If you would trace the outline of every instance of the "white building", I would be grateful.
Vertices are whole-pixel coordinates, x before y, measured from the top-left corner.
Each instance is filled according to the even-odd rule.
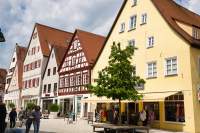
[[[67,46],[53,46],[51,49],[50,55],[48,59],[47,65],[43,76],[43,82],[42,89],[41,102],[42,110],[48,110],[49,105],[53,103],[59,104],[58,103],[58,90],[59,76],[57,71],[60,64],[64,56],[67,49]]]
[[[50,52],[51,45],[48,44],[59,45],[67,45],[71,38],[72,34],[68,32],[57,29],[43,25],[36,23],[30,39],[26,56],[24,62],[23,84],[22,97],[22,103],[25,108],[28,102],[32,102],[38,105],[40,105],[40,99],[42,84],[42,76],[44,73],[48,59]]]
[[[5,90],[6,88],[6,94],[4,96],[4,100],[7,106],[8,106],[9,103],[14,103],[17,109],[21,107],[21,96],[22,84],[23,66],[23,61],[25,57],[25,55],[27,48],[20,46],[17,43],[16,46],[14,50],[13,55],[10,62],[10,66],[8,70],[7,69],[6,85]]]

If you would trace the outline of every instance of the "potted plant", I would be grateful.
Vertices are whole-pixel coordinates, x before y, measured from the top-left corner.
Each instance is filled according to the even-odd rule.
[[[9,105],[9,109],[11,109],[15,108],[15,104],[13,103],[9,103],[8,107]]]
[[[34,103],[30,102],[28,103],[27,104],[26,108],[30,110],[33,110],[36,105]]]
[[[55,104],[51,104],[49,107],[50,113],[49,118],[55,119],[56,117],[57,119],[57,115],[59,110],[59,105]]]

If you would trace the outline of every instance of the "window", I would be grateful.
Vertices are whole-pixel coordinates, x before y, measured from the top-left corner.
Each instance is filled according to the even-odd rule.
[[[44,85],[43,93],[46,93],[47,85]]]
[[[196,39],[200,39],[200,29],[193,27],[193,37]]]
[[[157,66],[156,62],[152,62],[147,64],[148,66],[148,78],[158,77],[157,76],[157,69],[156,64]]]
[[[137,4],[137,0],[132,0],[132,6],[136,6]]]
[[[57,83],[54,83],[54,92],[58,91],[57,90]]]
[[[83,84],[88,84],[89,79],[88,78],[88,73],[83,73]]]
[[[150,37],[148,37],[147,44],[147,48],[149,48],[153,47],[154,43],[154,37],[152,36]]]
[[[52,92],[51,91],[51,84],[48,84],[48,93]]]
[[[135,40],[133,39],[128,41],[128,45],[135,46]]]
[[[50,76],[50,71],[52,70],[48,69],[47,74],[47,76]]]
[[[12,61],[13,63],[15,60],[15,58],[13,58]]]
[[[63,88],[65,84],[65,80],[62,76],[62,78],[60,78],[60,83],[59,81],[60,88]]]
[[[147,22],[147,14],[145,12],[143,15],[142,13],[141,20],[141,24],[146,24]]]
[[[175,57],[171,58],[166,59],[166,65],[165,68],[166,66],[165,75],[176,75],[177,73],[177,58]]]
[[[157,102],[144,102],[144,107],[148,110],[148,114],[152,116],[150,117],[152,122],[154,120],[159,120],[160,119],[159,110],[159,103]]]
[[[37,32],[33,34],[32,39],[38,38],[37,37]]]
[[[81,85],[81,75],[77,75],[76,78],[76,85]]]
[[[123,23],[125,22],[121,23],[120,28],[120,33],[121,33],[125,31],[125,23]]]
[[[76,62],[76,57],[74,55],[72,58],[72,66],[75,66]]]
[[[65,87],[69,87],[69,77],[65,77]]]
[[[74,86],[74,77],[72,75],[70,78],[70,86]]]
[[[129,26],[129,30],[132,30],[136,28],[136,22],[137,16],[135,15],[133,16],[131,16],[130,19]]]
[[[185,122],[184,106],[184,97],[182,93],[177,93],[177,94],[170,96],[165,99],[165,121],[180,122]]]
[[[39,78],[34,79],[36,80],[36,87],[39,86]]]
[[[36,82],[35,84],[36,79],[32,79],[32,86],[35,87],[36,87]]]
[[[56,73],[56,67],[54,67],[53,70],[53,75],[57,74]]]

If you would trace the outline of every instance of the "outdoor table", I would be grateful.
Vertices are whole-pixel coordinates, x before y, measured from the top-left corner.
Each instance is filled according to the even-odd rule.
[[[135,130],[138,129],[146,130],[147,132],[148,133],[149,133],[149,127],[143,126],[129,125],[118,125],[110,124],[102,123],[104,124],[98,123],[100,124],[95,124],[91,125],[93,126],[93,132],[96,132],[95,128],[104,128],[104,133],[105,133],[109,130],[113,130],[117,132],[115,133],[120,133],[120,131],[127,130],[129,130],[133,132],[134,133],[135,133]]]

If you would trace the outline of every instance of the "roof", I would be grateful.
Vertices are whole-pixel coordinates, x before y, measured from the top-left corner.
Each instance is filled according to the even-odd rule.
[[[17,61],[21,61],[19,60],[23,61],[25,57],[27,50],[27,48],[25,47],[19,46],[17,43],[16,45],[16,49]]]
[[[0,84],[5,83],[6,83],[6,77],[7,73],[6,69],[4,69],[0,68]]]
[[[104,36],[99,35],[92,33],[77,29],[76,32],[77,35],[83,49],[86,57],[89,64],[93,65],[95,62],[100,52],[100,51],[104,44],[105,38]]]
[[[41,49],[42,52],[44,56],[49,56],[50,52],[49,45],[56,45],[61,46],[68,45],[68,44],[70,41],[73,35],[72,33],[68,32],[58,29],[54,28],[44,25],[37,23],[36,22],[34,30],[36,27],[37,29],[37,31],[39,38]],[[30,41],[29,44],[30,46]]]
[[[53,48],[54,50],[57,63],[58,67],[62,61],[62,60],[64,57],[65,53],[67,49],[67,46],[54,46]]]
[[[187,33],[180,27],[177,25],[176,21],[179,21],[192,26],[200,28],[200,16],[185,8],[177,4],[172,0],[152,0],[153,3],[163,17],[172,29],[174,30],[180,35],[187,41],[188,41],[190,45],[196,47],[200,48],[200,40],[198,40],[194,38]]]
[[[69,45],[69,46],[66,51],[63,59],[62,60],[61,64],[64,62],[66,55],[67,57],[67,52],[70,48],[75,37],[79,37],[78,38],[81,44],[81,46],[88,62],[90,66],[92,66],[93,68],[95,61],[96,63],[97,58],[100,53],[100,52],[103,47],[105,41],[105,37],[103,36],[92,33],[78,29],[76,29]],[[60,64],[59,68],[60,70],[61,66]]]

